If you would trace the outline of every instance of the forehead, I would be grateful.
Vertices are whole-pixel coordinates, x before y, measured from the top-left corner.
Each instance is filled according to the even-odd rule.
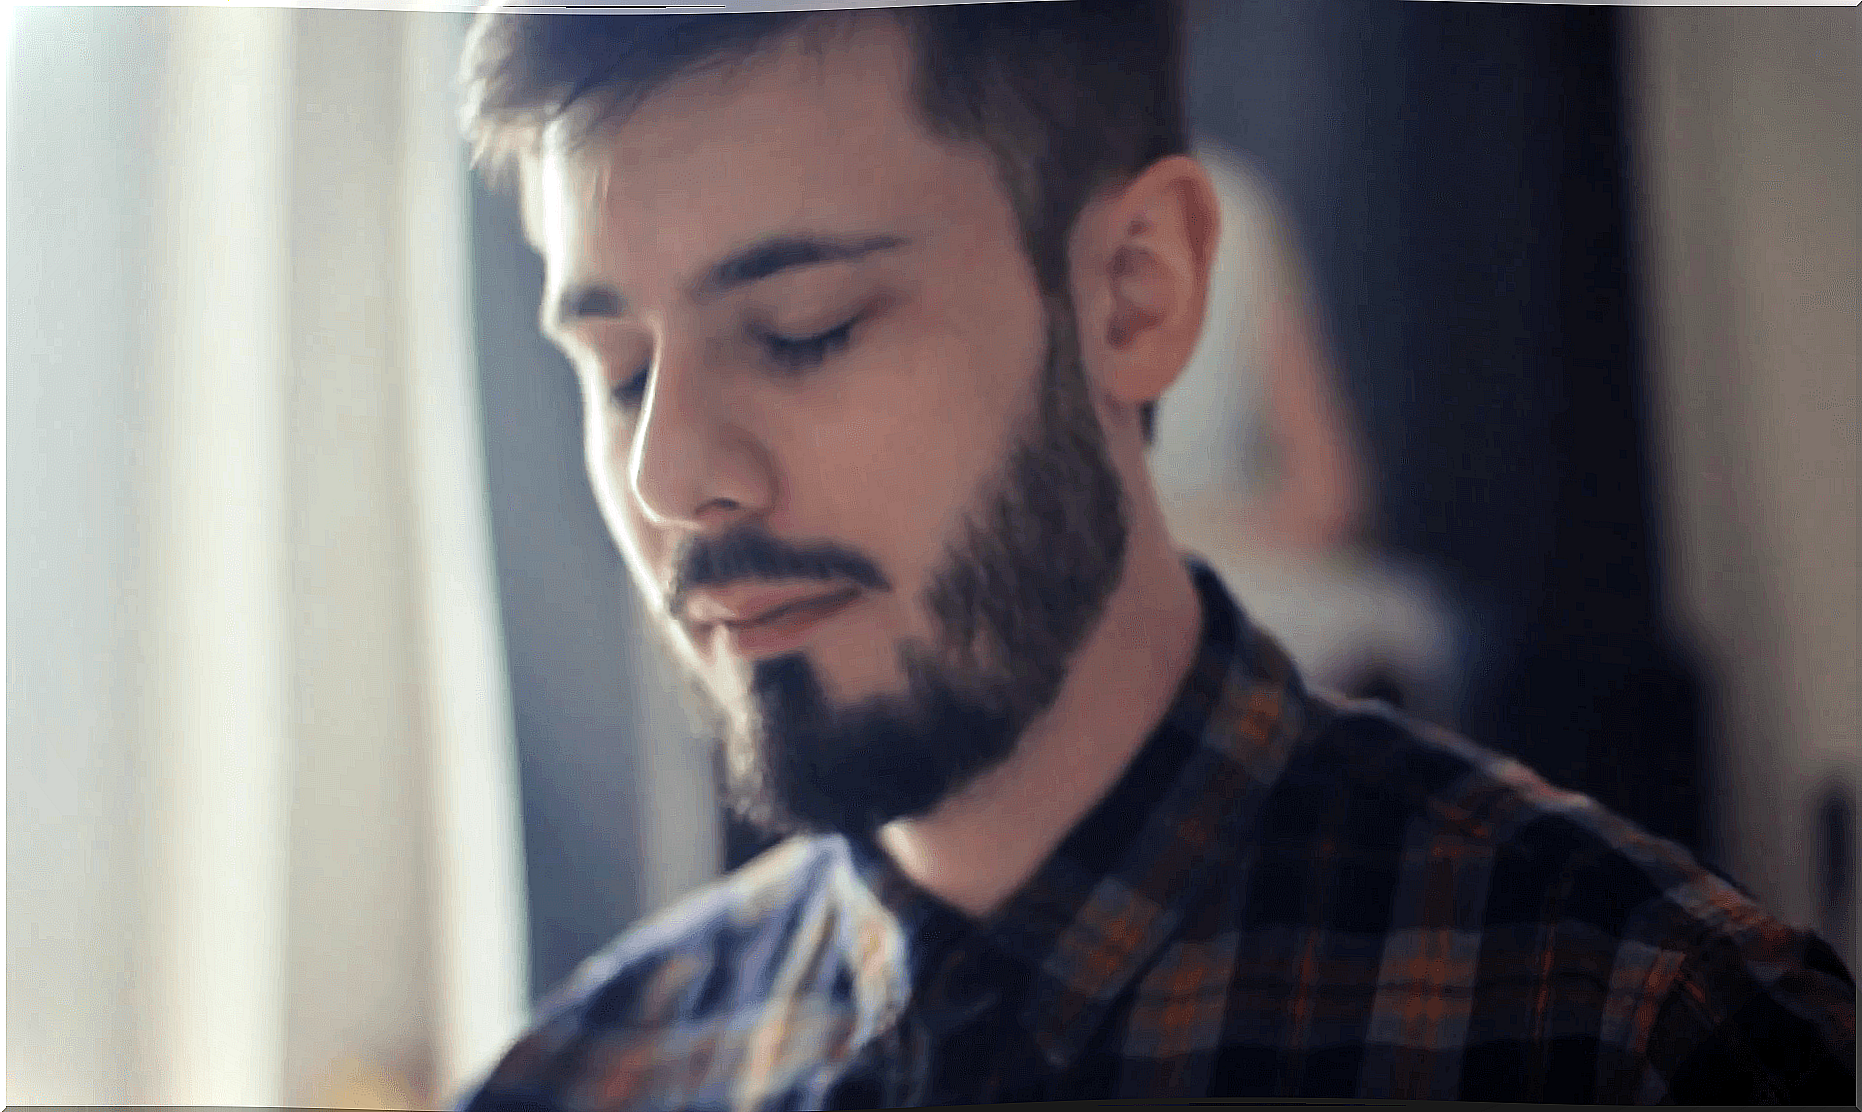
[[[1005,214],[1008,203],[982,150],[946,143],[929,134],[911,97],[914,58],[906,33],[891,18],[858,17],[813,40],[792,35],[747,61],[676,80],[583,142],[571,144],[560,128],[547,134],[535,172],[534,229],[555,280],[596,276],[631,285],[701,267],[735,245],[783,231],[871,230],[882,226],[906,234]]]

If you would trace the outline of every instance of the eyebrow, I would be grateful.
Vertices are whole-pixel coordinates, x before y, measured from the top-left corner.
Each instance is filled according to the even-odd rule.
[[[753,243],[713,265],[688,289],[688,296],[701,302],[794,269],[853,261],[906,247],[911,241],[897,235],[879,234],[855,237],[808,235],[776,235]],[[627,302],[613,287],[597,283],[581,283],[568,286],[546,306],[541,324],[546,333],[561,330],[583,319],[620,317],[626,310]]]

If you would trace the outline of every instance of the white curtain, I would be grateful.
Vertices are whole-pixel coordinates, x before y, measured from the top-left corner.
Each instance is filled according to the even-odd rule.
[[[18,16],[9,108],[8,455],[8,1103],[439,1107],[519,1029],[527,1008],[522,884],[508,705],[484,505],[466,265],[466,186],[449,85],[463,19],[445,13],[202,8],[38,10]]]
[[[1856,726],[1862,699],[1858,670],[1858,336],[1859,178],[1857,72],[1862,59],[1856,10],[1748,7],[1644,10],[1631,22],[1631,92],[1644,222],[1643,264],[1652,338],[1656,461],[1664,489],[1666,556],[1676,570],[1671,616],[1707,654],[1717,689],[1711,730],[1716,822],[1728,865],[1772,910],[1825,930],[1853,968],[1858,958],[1854,917],[1819,915],[1817,801],[1834,781],[1854,787],[1862,769]]]

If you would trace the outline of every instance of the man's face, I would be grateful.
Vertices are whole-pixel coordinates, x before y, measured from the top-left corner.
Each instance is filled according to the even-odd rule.
[[[895,818],[921,814],[1007,755],[1028,723],[1050,704],[1122,567],[1126,531],[1119,478],[1106,452],[1065,300],[1041,297],[1009,203],[985,155],[934,141],[909,104],[910,48],[889,22],[871,21],[817,55],[792,46],[733,73],[673,84],[586,148],[547,150],[538,175],[538,232],[549,266],[544,325],[574,363],[584,391],[587,461],[599,505],[666,639],[721,709],[737,805],[774,828],[871,830]]]

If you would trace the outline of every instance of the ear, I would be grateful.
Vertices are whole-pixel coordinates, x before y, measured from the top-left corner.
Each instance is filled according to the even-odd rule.
[[[1172,156],[1159,161],[1124,186],[1095,199],[1083,212],[1070,243],[1070,268],[1084,362],[1102,399],[1120,410],[1129,408],[1134,424],[1138,407],[1159,397],[1178,377],[1200,338],[1220,224],[1219,201],[1206,171],[1190,156]]]

